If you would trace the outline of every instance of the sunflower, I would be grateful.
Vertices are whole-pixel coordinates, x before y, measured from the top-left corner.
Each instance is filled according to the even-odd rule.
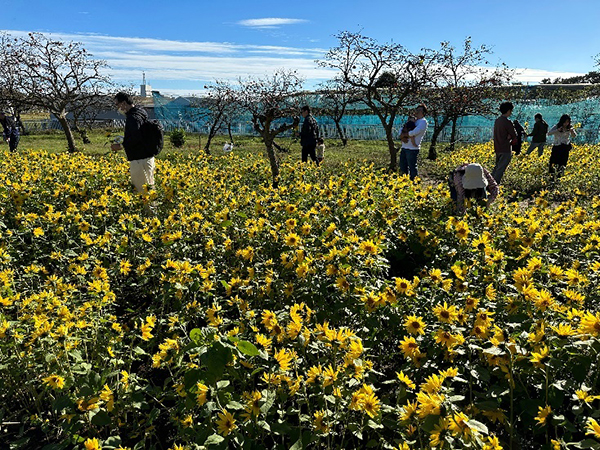
[[[217,424],[218,432],[223,436],[227,436],[237,427],[235,419],[232,414],[225,409],[223,409],[218,415],[218,419],[216,423]]]
[[[591,418],[589,418],[587,424],[587,431],[586,435],[591,435],[595,437],[596,438],[600,439],[600,425],[595,419]]]
[[[51,375],[47,377],[42,379],[45,383],[53,389],[58,390],[63,389],[65,384],[65,381],[63,377],[58,375]]]
[[[420,352],[419,347],[414,337],[405,337],[400,343],[399,347],[402,351],[405,356],[410,357],[414,356]]]
[[[409,389],[415,389],[416,386],[414,382],[410,380],[410,378],[403,373],[403,371],[399,372],[401,373],[396,373],[397,376],[399,380],[405,384]]]
[[[425,324],[422,317],[412,316],[408,316],[405,320],[404,325],[409,333],[417,335],[418,334],[424,334],[426,325]]]
[[[541,426],[546,424],[548,416],[550,415],[552,411],[550,406],[547,406],[543,408],[540,405],[538,414],[535,419],[538,423]]]
[[[451,324],[456,321],[458,316],[458,312],[457,308],[453,305],[448,306],[446,301],[443,305],[439,304],[432,310],[436,315],[439,321],[445,323]]]

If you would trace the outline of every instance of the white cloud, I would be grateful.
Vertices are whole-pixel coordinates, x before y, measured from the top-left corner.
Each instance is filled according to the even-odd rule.
[[[237,24],[242,26],[254,28],[275,28],[279,27],[283,25],[289,25],[294,24],[305,23],[308,21],[304,19],[280,18],[262,18],[260,19],[249,19],[238,21]]]
[[[110,74],[114,80],[120,83],[138,85],[141,81],[141,73],[145,70],[148,82],[154,89],[163,90],[161,83],[169,81],[173,92],[192,92],[196,89],[178,89],[176,84],[185,81],[198,83],[197,89],[201,89],[205,83],[218,79],[232,81],[249,76],[259,77],[272,74],[274,70],[282,68],[294,70],[306,80],[305,88],[310,89],[320,82],[331,78],[336,74],[333,70],[320,67],[314,61],[324,56],[327,49],[229,43],[225,42],[182,41],[149,38],[110,36],[94,34],[82,34],[50,33],[53,38],[68,41],[82,42],[86,48],[97,58],[106,60],[110,68]],[[538,83],[543,79],[579,75],[578,73],[519,68],[515,70],[515,79],[524,83]],[[11,34],[17,36],[25,36],[28,32],[5,30]],[[296,21],[301,19],[268,19],[272,20],[289,20]]]
[[[584,75],[584,73],[571,72],[551,71],[546,70],[542,69],[531,69],[527,68],[523,69],[519,68],[520,69],[515,69],[515,74],[514,76],[515,80],[525,83],[539,83],[542,79],[547,78],[553,79],[558,77],[563,78]]]

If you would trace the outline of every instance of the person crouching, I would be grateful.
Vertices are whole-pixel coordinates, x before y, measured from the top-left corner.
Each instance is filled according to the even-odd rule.
[[[465,210],[465,199],[486,200],[486,208],[497,198],[499,190],[497,182],[488,170],[476,163],[464,163],[451,172],[450,185],[451,197],[456,203],[457,212],[462,215]]]

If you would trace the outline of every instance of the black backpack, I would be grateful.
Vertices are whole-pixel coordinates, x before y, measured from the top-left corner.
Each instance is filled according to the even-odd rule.
[[[163,148],[164,140],[164,129],[160,122],[154,118],[143,122],[140,128],[144,147],[148,151],[151,156],[157,156]]]

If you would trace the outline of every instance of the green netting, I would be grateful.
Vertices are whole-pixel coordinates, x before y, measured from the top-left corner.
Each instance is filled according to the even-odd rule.
[[[562,114],[570,114],[573,124],[581,124],[575,143],[595,143],[599,141],[600,118],[600,103],[595,97],[581,101],[558,105],[543,99],[532,101],[515,102],[515,108],[511,119],[518,119],[521,124],[529,123],[529,131],[533,126],[535,113],[541,113],[546,121],[551,126],[557,123]],[[209,126],[194,98],[180,98],[173,100],[155,92],[153,93],[156,116],[168,131],[178,127],[190,132],[207,132]],[[384,140],[385,134],[378,117],[374,115],[357,113],[364,111],[364,106],[358,107],[349,107],[349,114],[343,118],[341,124],[349,139]],[[491,140],[494,120],[497,116],[470,116],[459,119],[456,141],[465,142],[485,142]],[[250,117],[242,115],[232,125],[232,133],[242,135],[250,135],[255,134],[250,121]],[[337,138],[337,132],[333,119],[323,116],[317,116],[324,138]],[[439,142],[449,142],[451,133],[449,128],[442,131],[439,137]],[[395,122],[396,133],[399,131],[406,118],[399,116]],[[318,108],[319,96],[315,95],[313,99],[308,100],[309,104]],[[426,139],[428,139],[433,131],[430,125]]]

